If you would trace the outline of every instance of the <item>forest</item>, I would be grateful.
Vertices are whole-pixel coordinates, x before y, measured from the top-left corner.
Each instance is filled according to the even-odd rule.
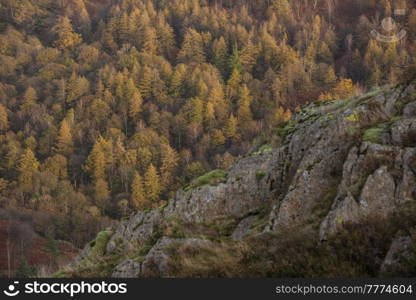
[[[271,136],[303,105],[313,102],[348,98],[380,86],[396,84],[406,65],[416,62],[416,6],[413,1],[367,0],[38,0],[0,0],[0,208],[8,210],[18,210],[39,216],[37,232],[53,239],[69,241],[77,247],[83,246],[100,228],[137,211],[165,205],[176,190],[187,186],[195,178],[213,170],[223,170]],[[390,15],[407,34],[405,38],[395,42],[383,43],[371,36],[372,29],[383,33],[382,20]],[[396,10],[404,10],[406,14],[395,16]]]

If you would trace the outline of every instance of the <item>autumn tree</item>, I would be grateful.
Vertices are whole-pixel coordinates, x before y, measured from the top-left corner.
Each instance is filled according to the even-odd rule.
[[[174,178],[173,177],[175,170],[178,165],[179,158],[177,153],[170,145],[166,144],[162,144],[161,147],[161,160],[162,164],[160,169],[161,177],[161,182],[163,189],[165,189],[169,187],[172,182]]]
[[[200,63],[205,61],[205,54],[203,37],[195,29],[189,28],[185,34],[181,49],[178,55],[179,60],[183,62],[196,62]]]
[[[131,185],[131,195],[132,205],[134,209],[138,209],[141,210],[149,208],[151,204],[149,200],[146,196],[143,184],[143,182],[142,178],[138,172],[135,172],[132,184]]]
[[[19,160],[17,170],[19,173],[19,182],[24,186],[31,186],[33,181],[33,177],[34,173],[38,171],[39,165],[39,163],[36,158],[34,154],[31,149],[26,149],[22,154]]]
[[[55,148],[56,153],[66,156],[71,154],[73,150],[73,143],[71,131],[70,127],[67,120],[65,118],[61,123],[56,143]]]
[[[144,179],[144,185],[147,197],[152,201],[155,202],[159,200],[159,196],[162,188],[160,178],[158,173],[157,170],[153,164],[150,164],[145,174]]]
[[[5,131],[9,128],[8,113],[6,108],[1,104],[0,105],[0,131]]]
[[[77,46],[82,43],[82,38],[79,34],[74,32],[72,25],[68,17],[64,16],[63,17],[59,17],[58,21],[53,30],[54,30],[56,37],[54,44],[56,47],[62,50],[69,50]]]

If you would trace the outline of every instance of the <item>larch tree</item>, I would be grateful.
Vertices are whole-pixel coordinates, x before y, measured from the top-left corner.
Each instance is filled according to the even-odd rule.
[[[151,203],[147,197],[146,197],[142,178],[138,172],[135,172],[132,184],[131,185],[131,203],[133,208],[136,209],[143,210],[149,208],[151,205]]]
[[[89,173],[91,177],[95,182],[99,179],[105,178],[106,164],[106,160],[105,155],[102,149],[98,143],[96,143],[93,148],[89,156],[88,157],[85,168]]]
[[[143,31],[143,38],[142,49],[145,53],[150,54],[156,54],[158,47],[156,30],[151,27],[146,26]]]
[[[224,133],[227,138],[237,138],[238,121],[236,117],[233,116],[235,115],[231,115],[228,120],[225,128]]]
[[[4,131],[8,130],[9,127],[8,114],[7,110],[4,105],[0,104],[0,131]]]
[[[251,121],[252,119],[252,115],[250,106],[252,101],[252,98],[250,94],[250,91],[246,85],[243,85],[240,90],[239,96],[237,104],[237,116],[239,121],[242,122]]]
[[[161,147],[161,160],[162,164],[160,169],[161,177],[161,183],[163,186],[163,190],[167,189],[174,179],[172,178],[179,161],[179,157],[176,151],[168,144],[162,144]]]
[[[204,39],[201,34],[194,29],[190,28],[185,34],[184,40],[180,51],[178,57],[181,62],[194,62],[201,63],[205,61]]]
[[[82,43],[82,38],[80,34],[74,32],[72,25],[68,17],[64,16],[59,18],[57,23],[53,29],[56,35],[56,38],[54,44],[56,47],[62,50],[69,50],[77,46]]]
[[[72,153],[73,149],[73,141],[70,127],[67,120],[65,118],[61,123],[55,147],[55,151],[57,154],[61,154],[65,156],[69,155]]]
[[[150,164],[145,174],[144,179],[144,185],[146,193],[150,200],[154,201],[155,202],[160,199],[159,198],[161,190],[161,183],[159,175],[157,171],[157,170],[153,164]]]
[[[33,178],[33,174],[38,171],[39,165],[39,163],[31,149],[26,149],[21,156],[19,160],[17,170],[19,174],[19,182],[24,186],[31,186],[32,184]]]
[[[97,179],[94,185],[94,197],[96,201],[97,206],[101,208],[102,212],[110,196],[110,193],[107,181],[102,178],[98,178],[100,179]]]
[[[140,92],[139,90],[135,91],[129,100],[129,117],[133,119],[138,117],[142,110],[143,99]]]

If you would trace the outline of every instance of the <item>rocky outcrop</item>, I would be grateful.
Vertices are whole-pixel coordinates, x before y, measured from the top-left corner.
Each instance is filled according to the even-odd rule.
[[[219,184],[198,186],[179,191],[166,207],[136,214],[116,227],[106,247],[106,255],[119,256],[118,264],[112,270],[111,274],[116,277],[169,276],[172,259],[168,249],[174,245],[190,244],[194,245],[211,243],[208,239],[229,238],[237,241],[262,232],[291,232],[287,229],[310,226],[317,229],[322,240],[335,233],[347,223],[357,223],[370,216],[386,216],[406,203],[416,200],[416,88],[412,85],[381,90],[350,99],[309,105],[300,112],[279,132],[282,142],[278,148],[268,151],[258,151],[244,157],[229,169],[226,180]],[[166,229],[173,219],[185,229],[172,228]]]
[[[405,268],[404,263],[405,260],[410,257],[410,253],[412,244],[412,240],[410,236],[401,236],[394,239],[388,252],[381,267],[381,273],[386,273],[390,272],[395,271],[400,268]]]

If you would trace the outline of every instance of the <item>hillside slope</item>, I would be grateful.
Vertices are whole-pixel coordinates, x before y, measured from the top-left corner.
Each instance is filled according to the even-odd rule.
[[[314,104],[304,107],[285,128],[278,129],[281,140],[280,146],[273,149],[266,145],[237,162],[226,172],[216,171],[196,180],[189,186],[179,191],[166,207],[136,214],[118,225],[98,234],[96,240],[87,245],[77,261],[56,276],[164,277],[251,276],[362,276],[415,275],[415,269],[416,133],[416,89],[414,84],[384,89],[351,99]]]

